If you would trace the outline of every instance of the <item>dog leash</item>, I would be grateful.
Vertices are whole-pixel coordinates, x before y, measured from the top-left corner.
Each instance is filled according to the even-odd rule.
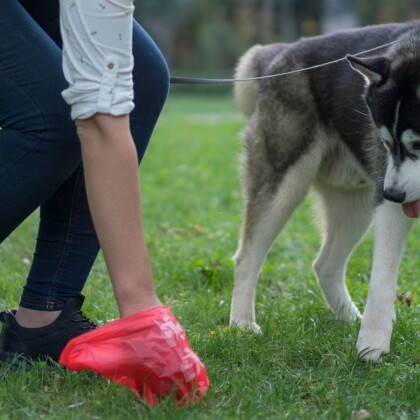
[[[316,69],[338,63],[346,60],[348,53],[346,56],[338,59],[316,65],[310,66],[308,67],[270,75],[245,78],[204,78],[184,77],[170,76],[170,83],[173,84],[201,85],[216,84],[226,84],[240,82],[246,82],[262,80],[273,78],[281,77],[293,74],[300,73]],[[402,38],[388,43],[380,45],[376,47],[353,54],[353,56],[358,56],[372,52],[389,46],[404,40]]]

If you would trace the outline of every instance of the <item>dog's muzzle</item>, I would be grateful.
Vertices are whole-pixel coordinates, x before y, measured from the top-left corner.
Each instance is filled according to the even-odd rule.
[[[392,202],[399,203],[403,203],[405,199],[406,195],[407,194],[403,191],[394,188],[384,189],[384,198]]]

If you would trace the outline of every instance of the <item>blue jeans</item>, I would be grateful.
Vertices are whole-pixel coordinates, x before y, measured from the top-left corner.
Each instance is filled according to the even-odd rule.
[[[99,250],[99,245],[89,212],[85,190],[79,143],[74,125],[70,118],[70,110],[60,95],[67,86],[62,72],[61,43],[59,28],[59,0],[0,0],[0,228],[0,243],[28,216],[40,206],[40,222],[33,262],[22,294],[20,306],[40,310],[61,310],[68,299],[80,293],[83,288]],[[131,130],[137,149],[140,163],[168,93],[169,75],[165,61],[157,47],[139,24],[135,23],[133,33],[135,109],[130,115]]]

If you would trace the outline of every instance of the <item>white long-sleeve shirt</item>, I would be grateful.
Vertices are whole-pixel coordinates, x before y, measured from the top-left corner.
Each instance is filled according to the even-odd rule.
[[[133,87],[132,72],[134,63],[132,53],[132,27],[134,6],[132,0],[60,0],[60,22],[63,41],[63,70],[70,87],[62,92],[62,96],[71,107],[71,113],[72,119],[86,119],[97,113],[104,113],[116,116],[130,113],[134,107],[133,98]]]

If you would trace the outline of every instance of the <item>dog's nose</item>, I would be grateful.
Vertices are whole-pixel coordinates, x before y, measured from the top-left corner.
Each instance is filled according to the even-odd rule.
[[[399,203],[403,203],[405,199],[406,194],[402,191],[394,188],[384,189],[384,198],[392,202]]]

